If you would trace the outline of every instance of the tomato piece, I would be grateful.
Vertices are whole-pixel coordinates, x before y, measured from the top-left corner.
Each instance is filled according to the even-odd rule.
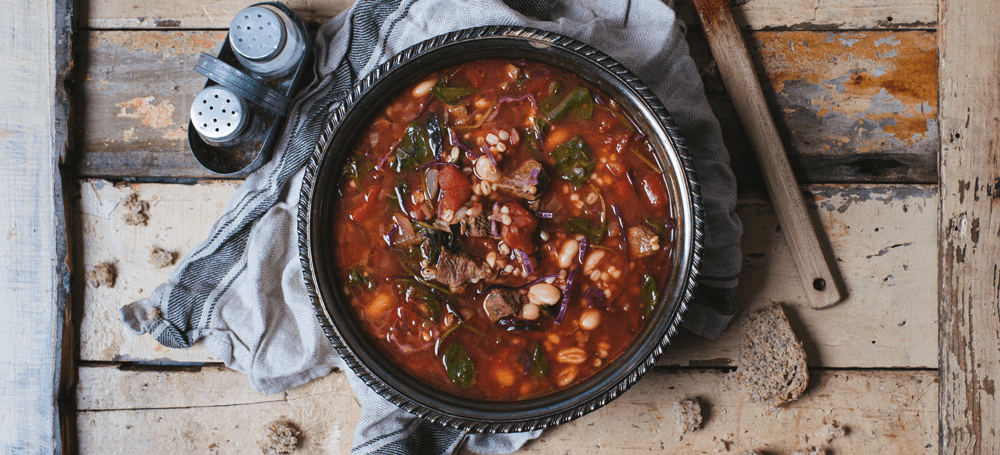
[[[458,169],[450,166],[445,166],[440,169],[438,177],[438,181],[441,190],[440,201],[440,214],[449,211],[453,214],[459,210],[470,198],[472,194],[472,184],[468,177]]]
[[[353,221],[360,222],[368,218],[368,217],[378,205],[377,202],[380,189],[378,186],[373,186],[367,190],[364,195],[364,202],[360,204],[357,208],[352,211],[350,216]]]
[[[640,185],[642,192],[650,206],[656,209],[664,207],[668,204],[668,197],[665,185],[661,177],[655,174],[648,174],[641,180]]]
[[[511,217],[511,224],[503,224],[501,230],[501,236],[505,243],[512,248],[521,249],[528,253],[532,252],[534,247],[532,243],[531,238],[538,226],[538,221],[534,214],[517,202],[512,201],[504,204],[501,209],[505,208],[509,211],[505,214]]]

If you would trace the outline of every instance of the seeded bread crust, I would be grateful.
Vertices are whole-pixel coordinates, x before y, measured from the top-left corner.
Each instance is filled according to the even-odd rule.
[[[743,330],[740,343],[740,353],[737,369],[734,373],[734,378],[745,396],[750,402],[771,407],[776,407],[799,398],[806,388],[808,381],[808,371],[805,352],[801,343],[795,335],[779,303],[773,303],[769,308],[746,315],[742,323]]]

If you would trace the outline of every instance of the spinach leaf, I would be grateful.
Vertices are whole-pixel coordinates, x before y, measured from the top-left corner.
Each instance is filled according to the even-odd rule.
[[[424,125],[418,120],[414,120],[406,129],[403,139],[397,147],[395,153],[395,159],[392,165],[393,170],[397,172],[401,172],[414,169],[418,166],[433,159],[434,153],[430,141],[430,135]]]
[[[543,107],[543,111],[549,120],[557,120],[562,118],[569,112],[580,118],[585,119],[589,119],[592,117],[594,101],[590,91],[584,87],[577,87],[571,91],[569,95],[558,104],[550,107]]]
[[[454,384],[463,389],[467,389],[471,387],[475,381],[476,377],[476,370],[469,355],[460,344],[455,343],[446,351],[442,359],[443,363],[450,378]]]
[[[563,229],[584,235],[587,239],[593,242],[600,242],[605,237],[605,229],[601,223],[596,223],[584,218],[577,218],[573,217],[566,220],[562,225]]]
[[[536,377],[543,378],[548,376],[550,371],[550,367],[544,351],[539,343],[536,340],[533,344],[533,349],[531,359],[531,365],[530,370]]]
[[[442,301],[430,288],[423,285],[415,280],[407,278],[398,278],[396,285],[397,291],[404,296],[406,300],[425,304],[428,309],[428,315],[431,321],[437,321],[441,313]]]
[[[443,128],[437,116],[433,111],[426,116],[425,122],[428,135],[428,142],[432,156],[436,158],[440,157],[442,153],[442,132]]]
[[[577,135],[565,143],[558,146],[552,151],[551,155],[555,162],[555,168],[562,178],[571,182],[577,188],[579,188],[588,182],[596,164],[592,157],[591,148]]]
[[[662,219],[654,216],[650,216],[646,218],[645,223],[658,235],[662,236],[668,233],[675,225],[672,219]]]
[[[362,185],[362,180],[367,173],[373,169],[373,166],[362,163],[357,157],[352,157],[347,160],[344,166],[342,177],[342,179],[349,179],[354,182],[358,191],[364,193]]]
[[[560,99],[560,95],[561,83],[557,81],[552,83],[552,91],[550,95],[540,103],[540,107],[543,112],[547,112],[554,108],[558,104]]]
[[[644,311],[643,318],[645,319],[649,317],[653,310],[660,296],[660,292],[659,287],[652,275],[646,273],[643,278],[644,281],[640,291],[639,295],[644,305],[643,310]]]
[[[474,88],[468,87],[448,87],[439,85],[432,88],[431,93],[440,100],[448,104],[453,104],[460,99],[477,92]]]
[[[365,290],[370,291],[375,288],[375,284],[379,279],[376,277],[368,274],[359,266],[355,266],[348,270],[348,281],[349,287],[356,287]]]

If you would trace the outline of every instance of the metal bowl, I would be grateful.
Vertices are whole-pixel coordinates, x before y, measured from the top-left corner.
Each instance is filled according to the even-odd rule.
[[[308,163],[302,189],[299,211],[299,245],[305,280],[323,329],[345,362],[369,387],[396,405],[420,417],[442,424],[471,432],[518,432],[544,428],[575,419],[603,406],[623,393],[653,366],[676,332],[682,315],[693,294],[700,258],[703,230],[701,199],[690,154],[665,108],[641,81],[616,61],[588,45],[554,33],[516,26],[488,26],[453,32],[432,38],[397,54],[358,83],[330,119]],[[486,59],[534,60],[581,77],[605,92],[625,109],[656,150],[656,158],[664,174],[676,222],[672,273],[652,316],[629,349],[597,374],[567,389],[535,399],[511,402],[481,401],[453,395],[428,386],[396,367],[369,339],[356,323],[348,301],[341,294],[331,252],[332,215],[338,182],[346,154],[383,106],[410,84],[435,71],[467,62]]]

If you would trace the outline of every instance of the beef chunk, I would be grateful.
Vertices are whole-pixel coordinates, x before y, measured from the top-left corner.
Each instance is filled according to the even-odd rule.
[[[442,247],[437,265],[436,280],[443,284],[447,285],[453,292],[460,292],[467,284],[474,283],[491,276],[491,270],[489,266],[481,262],[475,257],[468,254],[459,252],[457,253]]]
[[[524,297],[515,290],[504,288],[496,288],[488,292],[484,300],[484,308],[489,318],[494,322],[502,318],[516,314],[520,311],[523,305]]]
[[[499,189],[512,194],[520,198],[531,200],[537,200],[544,191],[548,181],[547,175],[539,162],[535,160],[528,160],[512,173],[505,175],[497,184]]]
[[[489,218],[492,213],[492,209],[488,207],[483,207],[483,209],[479,215],[475,217],[467,217],[466,231],[469,236],[477,238],[487,238],[492,237],[491,232],[491,222]]]
[[[640,258],[649,256],[660,250],[659,237],[651,229],[645,226],[633,226],[628,229],[627,234],[627,238],[629,246],[629,252],[632,257]]]

